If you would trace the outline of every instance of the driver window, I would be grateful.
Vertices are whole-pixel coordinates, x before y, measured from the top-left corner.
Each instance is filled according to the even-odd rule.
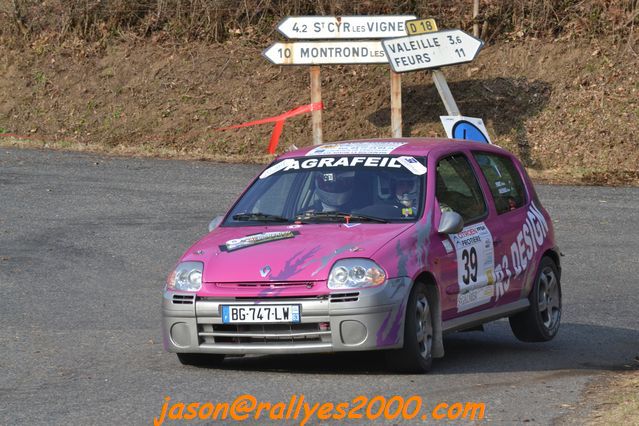
[[[460,154],[456,154],[445,158],[438,162],[436,184],[437,182],[436,196],[442,211],[452,210],[460,214],[466,224],[479,220],[487,214],[486,204],[477,179],[468,161],[464,155]]]

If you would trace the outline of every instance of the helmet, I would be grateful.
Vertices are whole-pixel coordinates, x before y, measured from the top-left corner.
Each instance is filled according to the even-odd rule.
[[[340,172],[318,172],[315,178],[317,195],[322,203],[329,208],[335,208],[343,206],[351,197],[353,188],[353,183],[355,171],[342,171]]]
[[[413,175],[402,175],[394,178],[393,185],[395,201],[407,207],[411,207],[417,198],[418,178]]]

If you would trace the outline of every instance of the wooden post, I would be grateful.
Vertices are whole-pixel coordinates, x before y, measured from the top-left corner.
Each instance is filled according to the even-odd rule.
[[[402,137],[402,111],[401,88],[401,78],[400,74],[390,70],[391,96],[391,123],[392,137],[398,138]]]
[[[434,69],[432,72],[432,77],[435,85],[447,111],[448,115],[455,116],[461,115],[458,107],[453,97],[446,80],[444,74],[438,69]]]
[[[473,0],[473,22],[474,20],[473,27],[473,34],[475,37],[479,37],[479,24],[476,20],[478,15],[479,15],[479,0]]]
[[[311,103],[321,102],[321,91],[320,70],[320,66],[315,65],[310,67],[311,97]],[[312,129],[313,145],[321,145],[323,137],[322,132],[322,109],[312,110]]]

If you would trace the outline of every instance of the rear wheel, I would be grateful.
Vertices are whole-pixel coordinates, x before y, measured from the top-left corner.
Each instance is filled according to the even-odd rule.
[[[432,313],[426,290],[426,285],[418,281],[413,287],[410,294],[406,311],[404,329],[404,345],[402,349],[391,351],[387,354],[387,361],[390,367],[396,371],[411,373],[423,373],[427,372],[431,369],[432,359],[433,327],[433,322]]]
[[[548,257],[542,257],[534,286],[529,297],[530,305],[528,309],[509,318],[511,328],[515,336],[520,340],[528,342],[538,342],[551,340],[558,332],[561,316],[561,289],[559,276],[556,264]]]
[[[214,367],[220,365],[224,359],[225,355],[221,354],[211,354],[189,353],[176,353],[177,357],[181,364],[186,365],[202,367]]]

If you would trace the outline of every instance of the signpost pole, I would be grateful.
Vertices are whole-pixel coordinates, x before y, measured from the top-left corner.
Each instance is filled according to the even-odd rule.
[[[479,24],[477,21],[477,17],[479,14],[479,0],[473,0],[473,22],[474,20],[473,27],[473,34],[475,37],[479,37]]]
[[[321,91],[320,70],[320,66],[315,65],[310,67],[311,103],[315,104],[321,102]],[[321,145],[323,137],[322,132],[322,109],[314,109],[312,112],[312,129],[313,145]]]
[[[458,107],[453,97],[444,75],[439,69],[432,70],[432,75],[433,81],[435,85],[447,111],[448,115],[455,116],[461,115]]]
[[[392,137],[398,138],[402,137],[402,111],[401,88],[401,78],[400,74],[390,70],[391,96],[391,125]]]

